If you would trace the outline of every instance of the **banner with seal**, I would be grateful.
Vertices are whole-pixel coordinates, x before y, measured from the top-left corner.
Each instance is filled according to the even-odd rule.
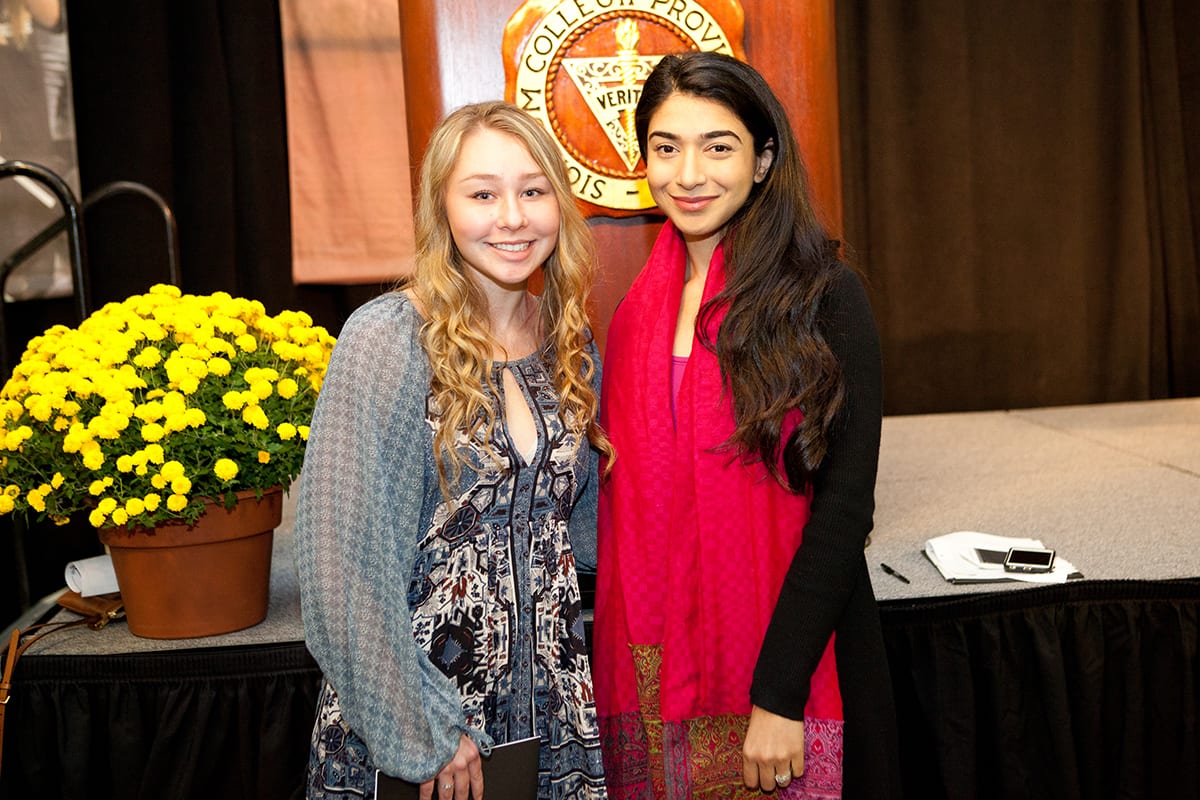
[[[745,60],[742,44],[745,17],[738,0],[528,0],[511,16],[504,30],[503,53],[506,77],[505,97],[539,119],[556,138],[567,164],[575,194],[589,215],[626,216],[643,213],[655,206],[647,187],[634,127],[634,113],[645,78],[664,55],[687,50],[719,51]]]

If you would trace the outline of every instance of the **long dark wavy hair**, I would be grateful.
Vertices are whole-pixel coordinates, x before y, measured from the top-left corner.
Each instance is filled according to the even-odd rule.
[[[760,460],[775,479],[797,492],[806,488],[826,455],[830,434],[845,396],[840,365],[820,331],[822,300],[841,269],[839,246],[816,217],[809,198],[807,174],[784,107],[759,73],[752,66],[728,56],[708,51],[666,55],[646,79],[634,119],[640,148],[645,155],[651,117],[671,94],[679,93],[720,103],[734,113],[751,133],[756,156],[773,149],[772,165],[731,221],[724,245],[727,282],[724,290],[701,308],[696,322],[702,345],[715,352],[733,405],[736,427],[728,443],[748,462]],[[782,442],[783,417],[795,407],[803,412],[803,423]],[[722,305],[728,307],[714,344],[705,334],[707,322]]]

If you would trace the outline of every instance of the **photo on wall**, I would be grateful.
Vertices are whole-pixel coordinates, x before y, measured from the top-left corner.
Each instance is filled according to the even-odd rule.
[[[58,175],[79,199],[79,184],[65,4],[62,0],[0,0],[0,159],[27,162],[43,167]],[[65,216],[56,196],[43,182],[24,176],[6,176],[0,183],[0,263],[5,264],[4,301],[13,301],[66,296],[72,294],[72,275],[65,231],[20,261],[13,260],[31,239]]]

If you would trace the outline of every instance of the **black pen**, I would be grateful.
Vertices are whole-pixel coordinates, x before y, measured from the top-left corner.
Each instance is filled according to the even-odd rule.
[[[909,579],[885,563],[880,563],[880,566],[884,572],[896,578],[906,584],[910,584]]]

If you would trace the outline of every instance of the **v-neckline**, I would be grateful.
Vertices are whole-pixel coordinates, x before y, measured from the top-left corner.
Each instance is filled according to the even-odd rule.
[[[512,457],[516,459],[522,467],[528,467],[537,461],[543,445],[543,432],[528,384],[522,377],[518,377],[519,367],[538,354],[537,350],[521,358],[502,362],[495,362],[497,382],[497,387],[500,393],[501,421],[507,447]],[[527,457],[518,446],[509,425],[508,402],[508,390],[504,383],[504,372],[509,372],[518,393],[529,414],[534,436],[531,449]]]

